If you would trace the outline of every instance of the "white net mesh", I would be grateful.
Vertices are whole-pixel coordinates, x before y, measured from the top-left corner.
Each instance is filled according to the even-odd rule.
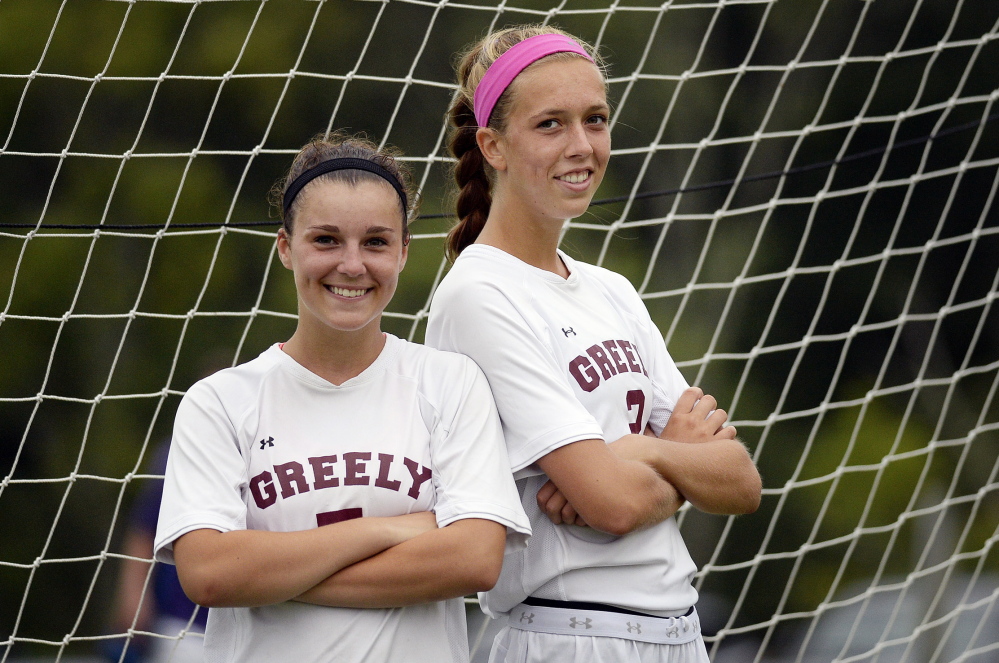
[[[294,330],[294,287],[275,257],[265,195],[302,143],[323,129],[363,130],[404,150],[425,193],[408,264],[384,328],[421,341],[430,297],[445,268],[441,238],[449,226],[444,111],[453,91],[452,54],[490,28],[525,22],[552,22],[598,45],[610,62],[614,157],[595,206],[567,228],[562,247],[573,256],[620,271],[636,283],[687,380],[718,396],[751,449],[764,477],[764,505],[752,516],[722,519],[684,510],[680,529],[701,570],[696,579],[709,652],[718,661],[990,661],[999,659],[997,524],[999,333],[992,305],[999,285],[999,223],[994,202],[999,181],[999,5],[986,0],[650,2],[642,0],[298,1],[1,1],[0,6],[0,178],[7,193],[0,233],[0,661],[87,655],[101,648],[124,661],[150,640],[172,648],[192,619],[158,632],[148,615],[155,588],[148,554],[132,546],[139,493],[161,481],[150,460],[166,438],[179,397],[203,373],[250,358]],[[490,625],[472,619],[472,641],[481,659]]]

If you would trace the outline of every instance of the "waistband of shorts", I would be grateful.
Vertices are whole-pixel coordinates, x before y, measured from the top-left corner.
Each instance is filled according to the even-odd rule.
[[[596,602],[570,601],[565,601],[528,596],[522,603],[533,607],[537,606],[570,609],[575,610],[586,610],[617,613],[647,618],[660,619],[683,616],[688,617],[694,613],[694,605],[684,612],[671,615],[656,615]]]
[[[508,623],[511,628],[542,633],[581,636],[612,637],[656,644],[683,644],[697,640],[702,636],[697,611],[692,608],[688,615],[673,617],[642,616],[618,612],[560,607],[553,607],[520,603],[511,610]]]

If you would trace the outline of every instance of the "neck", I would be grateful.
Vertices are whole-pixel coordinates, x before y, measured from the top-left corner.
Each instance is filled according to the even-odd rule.
[[[486,223],[476,242],[496,247],[535,267],[554,273],[567,279],[569,273],[556,251],[559,241],[564,220],[535,217],[516,204],[512,204],[502,196],[498,196],[493,200]]]
[[[380,320],[374,320],[366,327],[359,330],[346,332],[328,328],[324,324],[320,330],[308,322],[306,317],[300,314],[298,327],[290,339],[284,344],[282,349],[300,364],[329,382],[338,385],[358,375],[375,361],[385,344],[385,337],[380,328]]]

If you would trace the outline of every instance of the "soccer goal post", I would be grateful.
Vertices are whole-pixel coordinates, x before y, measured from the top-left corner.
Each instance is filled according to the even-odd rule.
[[[525,23],[552,23],[596,45],[608,62],[613,157],[590,211],[566,225],[561,248],[574,257],[622,273],[637,287],[685,378],[719,398],[765,480],[761,509],[749,516],[715,517],[685,507],[677,519],[699,570],[695,580],[707,647],[714,661],[986,662],[999,659],[999,402],[999,313],[993,310],[999,277],[999,4],[985,0],[49,0],[1,0],[0,14],[0,360],[0,663],[104,655],[125,662],[139,650],[182,648],[200,638],[194,613],[164,628],[155,621],[156,565],[135,540],[142,496],[163,482],[155,459],[167,445],[175,408],[189,386],[209,372],[249,360],[295,330],[295,287],[273,248],[277,223],[265,197],[304,141],[325,130],[360,131],[403,150],[423,192],[408,263],[383,327],[398,336],[422,342],[430,298],[447,268],[442,240],[452,221],[444,113],[454,92],[453,55],[492,28]],[[470,618],[473,660],[485,660],[491,624]]]

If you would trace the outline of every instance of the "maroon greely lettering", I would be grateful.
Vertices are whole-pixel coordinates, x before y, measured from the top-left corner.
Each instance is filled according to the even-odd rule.
[[[636,346],[631,342],[624,340],[606,340],[599,344],[595,344],[586,349],[586,354],[579,355],[570,361],[568,368],[571,375],[583,391],[592,392],[601,382],[621,373],[632,372],[648,375]]]
[[[420,472],[418,463],[408,458],[404,458],[404,463],[408,469],[413,479],[413,484],[408,493],[410,497],[414,499],[418,498],[420,489],[423,483],[430,479],[432,475],[431,470],[425,467]]]
[[[377,453],[377,477],[367,471],[367,463],[372,460],[373,452],[348,452],[341,455],[342,468],[337,469],[338,455],[328,455],[307,458],[312,473],[311,477],[306,477],[305,466],[301,463],[294,461],[273,465],[273,472],[265,470],[250,479],[249,488],[256,506],[263,510],[275,504],[279,496],[285,499],[314,490],[320,490],[355,485],[371,485],[373,475],[375,487],[399,492],[402,488],[403,481],[393,478],[393,470],[400,460],[407,468],[412,481],[408,493],[411,498],[418,499],[422,485],[431,479],[433,475],[431,470],[410,459],[387,453]],[[589,367],[594,379],[594,386],[600,380],[594,368]],[[394,474],[398,476],[401,470],[395,469]]]
[[[379,470],[378,475],[375,481],[375,486],[392,490],[398,491],[401,485],[401,481],[388,479],[389,472],[394,456],[391,454],[378,453],[379,465]]]
[[[312,467],[314,476],[313,487],[316,489],[335,487],[339,486],[339,479],[334,477],[331,465],[337,461],[337,455],[327,455],[329,456],[311,457],[308,460]]]
[[[251,479],[249,484],[256,506],[260,509],[265,509],[274,504],[277,499],[277,494],[275,490],[271,473],[265,470]]]
[[[296,486],[297,488],[297,493],[304,493],[309,491],[310,489],[304,474],[304,468],[300,463],[293,461],[287,463],[274,465],[274,469],[281,487],[281,497],[286,499],[296,494]]]
[[[569,372],[575,378],[581,389],[588,393],[597,387],[600,381],[599,375],[587,356],[581,354],[571,361],[569,365]]]
[[[625,340],[618,340],[617,342],[623,351],[628,362],[628,367],[631,372],[644,372],[636,361],[635,355],[638,350],[635,350],[630,342]]]
[[[363,461],[367,461],[371,459],[371,452],[350,452],[343,454],[346,470],[345,474],[344,485],[368,485],[370,482],[370,477],[361,473],[365,471],[366,467]]]
[[[628,366],[624,361],[620,351],[617,346],[616,342],[612,340],[603,341],[603,345],[606,347],[609,354],[614,363],[615,368],[617,373],[625,372],[628,370]]]
[[[603,379],[608,379],[617,373],[613,365],[599,344],[595,344],[586,350],[602,373]]]

